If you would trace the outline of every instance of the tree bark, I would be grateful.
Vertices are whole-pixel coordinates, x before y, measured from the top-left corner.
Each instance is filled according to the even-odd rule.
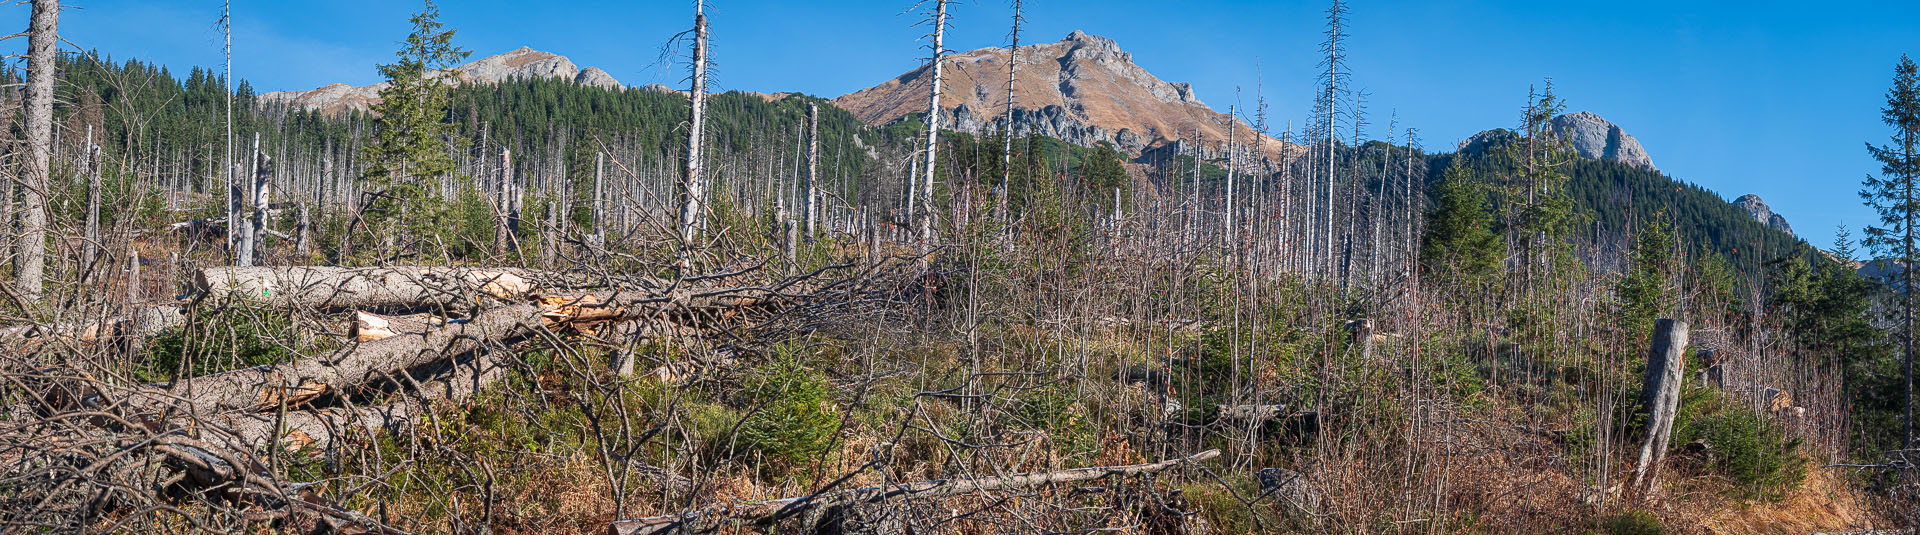
[[[931,62],[932,74],[929,105],[926,117],[927,121],[924,174],[921,185],[920,202],[922,208],[920,216],[920,232],[923,245],[930,246],[933,240],[933,227],[934,211],[932,205],[937,164],[938,138],[941,122],[940,94],[943,80],[944,34],[947,18],[947,0],[937,0],[936,12],[933,22],[933,36]]]
[[[270,156],[260,152],[256,157],[253,179],[253,211],[248,229],[250,233],[246,240],[249,256],[247,260],[248,265],[256,264],[262,244],[261,235],[267,231],[271,188],[272,160]]]
[[[708,35],[703,3],[696,3],[696,10],[692,67],[692,86],[689,91],[690,111],[688,134],[688,151],[683,165],[682,176],[686,193],[681,216],[681,235],[683,248],[692,248],[702,232],[706,215],[707,186],[702,171],[702,165],[707,73]],[[687,265],[683,259],[683,269]]]
[[[243,199],[250,197],[257,197],[257,193],[248,196],[249,183],[235,180],[231,194],[229,222],[237,226],[229,231],[238,233],[238,244],[234,251],[234,265],[244,267],[253,265],[254,249],[258,235],[255,220],[245,218]],[[260,171],[261,157],[259,146],[260,135],[256,131],[249,155],[248,177],[257,177]]]
[[[85,282],[94,270],[99,254],[101,241],[99,217],[100,213],[102,181],[100,166],[100,147],[92,142],[93,134],[92,125],[88,125],[85,146],[85,169],[88,179],[88,185],[85,226],[85,234],[80,265],[81,280]]]
[[[819,138],[818,109],[816,103],[809,103],[806,115],[808,123],[808,145],[806,153],[805,198],[805,232],[809,240],[817,233],[817,220],[819,216],[818,173],[818,152]]]
[[[284,267],[206,268],[195,273],[192,290],[212,298],[272,307],[293,307],[315,309],[427,308],[471,305],[479,298],[514,299],[531,292],[534,285],[527,280],[534,272],[515,269],[420,267],[356,268],[319,266]]]
[[[52,142],[53,105],[59,8],[59,0],[34,0],[31,11],[25,117],[28,151],[23,177],[25,181],[24,204],[21,216],[21,239],[16,243],[15,290],[27,302],[38,302],[44,288],[46,235]]]
[[[215,415],[228,412],[271,410],[284,404],[292,408],[329,393],[345,393],[356,387],[452,356],[469,353],[487,346],[509,344],[543,325],[543,307],[529,303],[491,309],[477,314],[470,321],[454,323],[413,336],[394,336],[363,344],[350,345],[330,355],[302,359],[282,364],[241,369],[193,378],[182,388],[171,389],[180,393],[177,400],[155,390],[135,394],[134,405],[155,409],[173,403],[202,415]]]
[[[231,430],[232,448],[265,453],[276,446],[287,452],[325,452],[359,433],[406,430],[417,423],[435,401],[467,399],[502,378],[510,371],[489,354],[481,354],[467,361],[453,365],[444,376],[418,381],[420,391],[402,396],[400,401],[385,406],[348,408],[332,408],[301,410],[228,413],[214,419],[223,429]]]
[[[1635,473],[1634,488],[1643,495],[1657,481],[1683,386],[1684,352],[1688,337],[1688,323],[1662,317],[1656,323],[1649,351],[1642,396],[1642,401],[1648,416],[1647,436],[1642,445],[1638,464]]]

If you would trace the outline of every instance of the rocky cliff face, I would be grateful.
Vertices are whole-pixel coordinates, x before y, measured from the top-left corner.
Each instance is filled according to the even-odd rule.
[[[1785,218],[1779,214],[1773,212],[1767,204],[1758,196],[1754,194],[1747,194],[1735,199],[1734,204],[1745,210],[1758,221],[1767,225],[1772,228],[1791,234],[1793,231]]]
[[[1582,111],[1576,113],[1560,115],[1550,120],[1549,127],[1579,155],[1586,158],[1595,159],[1613,160],[1644,169],[1657,171],[1648,155],[1638,141],[1618,126],[1591,112]],[[1456,150],[1468,153],[1480,152],[1517,138],[1515,132],[1505,129],[1494,129],[1481,132],[1460,143]]]
[[[1560,138],[1568,141],[1576,152],[1587,158],[1613,160],[1648,170],[1657,170],[1644,149],[1637,140],[1616,125],[1591,112],[1582,111],[1576,113],[1561,115],[1552,119],[1550,125]]]
[[[514,79],[543,78],[560,78],[595,87],[615,89],[624,87],[607,72],[596,67],[581,69],[566,57],[525,47],[512,51],[479,59],[451,69],[434,72],[434,76],[443,77],[451,76],[461,83],[475,83],[492,84]],[[284,102],[296,107],[336,113],[348,110],[364,111],[380,101],[378,93],[389,85],[384,82],[366,86],[350,86],[339,82],[309,91],[289,91],[271,92],[260,95],[262,102]]]
[[[1228,137],[1230,123],[1238,143],[1252,148],[1265,142],[1269,154],[1277,154],[1279,141],[1255,134],[1248,126],[1197,101],[1189,84],[1162,81],[1138,65],[1111,39],[1076,31],[1059,42],[1020,47],[1012,124],[1017,135],[1039,134],[1086,146],[1109,141],[1129,154],[1199,136],[1203,146],[1221,145]],[[956,130],[977,133],[998,130],[1004,125],[1010,52],[1003,48],[985,48],[949,55],[944,61],[942,96],[944,122]],[[883,124],[926,109],[931,81],[931,68],[924,66],[885,83],[836,98],[833,102],[869,124]]]

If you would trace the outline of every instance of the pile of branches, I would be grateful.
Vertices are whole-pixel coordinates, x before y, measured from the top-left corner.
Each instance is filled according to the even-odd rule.
[[[209,268],[197,271],[175,320],[109,319],[113,329],[29,326],[0,330],[0,343],[34,350],[7,352],[0,362],[0,534],[22,531],[155,531],[168,526],[213,531],[256,529],[264,525],[299,532],[400,533],[377,517],[332,503],[321,495],[353,496],[378,477],[354,488],[288,477],[293,458],[311,459],[382,433],[405,433],[431,421],[435,404],[463,401],[512,374],[516,349],[535,344],[560,345],[563,338],[627,337],[610,345],[631,345],[640,338],[668,338],[702,347],[748,349],[900,301],[897,262],[868,266],[839,265],[787,277],[767,277],[757,265],[709,275],[671,279],[604,272],[555,273],[505,268],[386,267],[380,268],[300,267]],[[139,346],[140,338],[182,322],[190,333],[199,322],[220,321],[207,311],[233,307],[267,308],[295,317],[295,327],[337,339],[337,348],[257,366],[193,375],[194,365],[184,356],[165,383],[134,381],[124,360],[58,357],[59,350]]]

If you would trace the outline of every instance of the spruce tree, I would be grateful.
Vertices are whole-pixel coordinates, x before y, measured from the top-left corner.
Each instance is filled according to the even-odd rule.
[[[425,1],[423,10],[409,18],[413,29],[396,53],[397,62],[377,66],[389,85],[379,93],[381,101],[374,106],[374,139],[364,150],[368,164],[363,175],[377,199],[367,214],[372,221],[386,221],[398,215],[402,225],[415,232],[439,228],[440,204],[427,188],[456,171],[452,148],[462,144],[448,113],[451,88],[445,79],[451,74],[434,71],[453,67],[471,53],[451,43],[456,31],[441,24],[437,5],[431,0]]]
[[[1904,448],[1913,448],[1912,387],[1912,364],[1914,353],[1914,332],[1915,290],[1912,266],[1916,260],[1914,225],[1920,214],[1920,199],[1916,199],[1916,179],[1920,177],[1920,70],[1910,58],[1903,54],[1895,70],[1894,82],[1887,94],[1886,107],[1882,109],[1882,121],[1895,129],[1889,145],[1866,144],[1870,155],[1883,166],[1881,176],[1868,175],[1864,180],[1861,195],[1866,204],[1877,211],[1881,225],[1865,227],[1866,238],[1861,241],[1883,257],[1890,256],[1900,268],[1898,293],[1902,297],[1900,332],[1903,350],[1903,371],[1906,394],[1902,442]]]
[[[1834,245],[1830,252],[1840,260],[1844,262],[1856,260],[1857,252],[1853,242],[1851,232],[1846,225],[1843,223],[1837,226]]]
[[[1667,284],[1676,266],[1674,260],[1675,238],[1664,214],[1656,214],[1650,223],[1636,233],[1633,248],[1629,254],[1630,268],[1616,289],[1623,326],[1630,333],[1650,332],[1655,318],[1671,309],[1671,295],[1667,291]]]
[[[1504,253],[1499,235],[1494,232],[1495,222],[1488,205],[1487,192],[1468,172],[1464,163],[1457,161],[1446,170],[1436,193],[1436,206],[1426,225],[1426,234],[1421,245],[1420,255],[1426,278],[1441,287],[1462,290],[1478,289],[1490,282],[1499,269]]]

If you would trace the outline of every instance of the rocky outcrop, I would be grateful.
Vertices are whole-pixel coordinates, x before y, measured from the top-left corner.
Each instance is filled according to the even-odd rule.
[[[1562,115],[1552,118],[1550,125],[1557,135],[1571,145],[1572,149],[1584,157],[1592,159],[1614,160],[1647,170],[1657,170],[1647,153],[1638,141],[1618,126],[1591,112],[1583,111],[1575,113]]]
[[[1198,136],[1204,145],[1222,145],[1232,126],[1234,136],[1252,151],[1264,144],[1268,154],[1278,155],[1278,140],[1256,134],[1250,127],[1199,102],[1189,84],[1163,81],[1141,67],[1111,39],[1076,31],[1061,41],[1021,47],[1019,51],[1012,128],[1016,135],[1040,134],[1088,147],[1105,141],[1132,154]],[[942,89],[943,121],[956,130],[974,133],[997,131],[1005,127],[1010,52],[1003,48],[984,48],[950,55],[944,61],[945,78]],[[925,111],[931,82],[930,67],[923,66],[886,83],[836,98],[833,102],[868,124],[879,125]]]
[[[1507,129],[1494,129],[1480,132],[1462,142],[1456,147],[1456,151],[1465,154],[1479,154],[1513,141],[1518,138],[1517,134]]]
[[[568,79],[587,86],[617,89],[624,87],[607,72],[595,67],[580,69],[568,58],[552,53],[522,47],[506,53],[485,57],[451,69],[435,71],[433,77],[452,77],[460,83],[494,84],[515,79],[550,78]],[[259,96],[263,103],[283,103],[294,107],[336,113],[351,110],[365,111],[380,101],[379,92],[389,85],[384,82],[366,86],[353,86],[337,83],[308,91],[287,91],[263,93]]]
[[[1735,199],[1734,204],[1743,209],[1758,221],[1765,224],[1774,229],[1791,234],[1793,233],[1791,227],[1783,216],[1773,212],[1767,204],[1756,194],[1747,194]]]
[[[1616,161],[1646,170],[1657,171],[1650,158],[1638,141],[1618,126],[1591,112],[1582,111],[1558,116],[1550,120],[1549,126],[1558,137],[1567,143],[1572,150],[1580,156],[1591,159]],[[1457,145],[1457,151],[1464,153],[1480,153],[1519,138],[1514,131],[1504,129],[1493,129],[1480,132]]]

